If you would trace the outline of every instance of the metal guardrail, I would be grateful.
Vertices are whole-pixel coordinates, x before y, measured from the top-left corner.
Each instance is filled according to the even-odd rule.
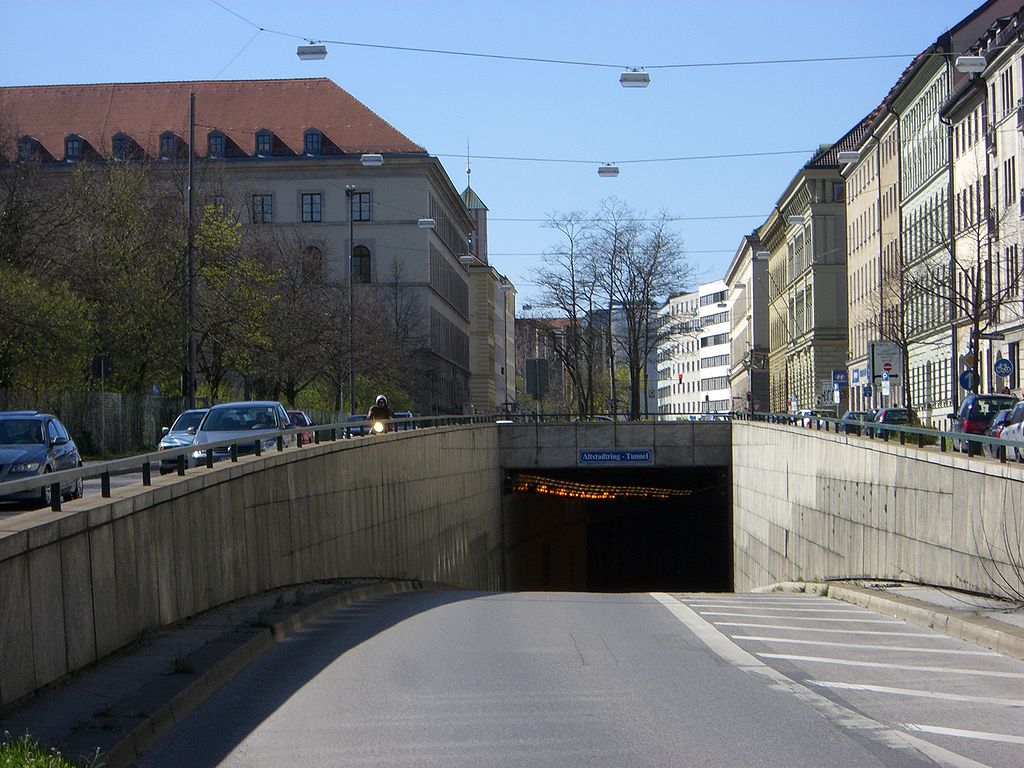
[[[801,415],[789,413],[739,413],[732,414],[734,419],[786,424],[800,428],[829,431],[872,440],[878,439],[888,443],[891,439],[898,440],[900,445],[912,444],[920,448],[936,446],[941,453],[959,449],[968,456],[980,456],[997,459],[1005,464],[1010,449],[1018,449],[1015,455],[1024,462],[1024,440],[996,438],[985,435],[874,422],[850,421],[830,417]],[[990,446],[994,455],[987,457],[982,446]]]
[[[60,512],[62,503],[61,486],[75,483],[79,480],[100,479],[102,498],[111,498],[110,478],[114,475],[130,473],[141,473],[144,487],[152,484],[153,464],[158,467],[169,460],[174,460],[174,473],[185,475],[187,469],[200,466],[213,467],[216,462],[226,460],[237,462],[241,445],[244,455],[262,455],[265,442],[274,441],[278,453],[292,446],[286,445],[286,439],[293,436],[296,448],[304,446],[302,435],[313,433],[312,445],[369,434],[373,420],[364,419],[323,425],[296,427],[283,430],[275,436],[264,435],[250,439],[229,439],[197,445],[191,444],[103,462],[84,467],[57,471],[22,479],[0,482],[0,496],[50,487],[50,509]],[[397,431],[471,423],[494,423],[496,416],[428,416],[396,419],[386,422],[392,431]],[[203,453],[201,458],[189,455]]]

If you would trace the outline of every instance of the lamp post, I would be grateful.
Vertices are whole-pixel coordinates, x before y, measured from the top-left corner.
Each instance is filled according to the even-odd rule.
[[[193,162],[195,134],[195,94],[193,90],[190,94],[189,105],[189,129],[187,175],[187,262],[186,266],[187,274],[186,308],[187,320],[187,379],[185,393],[188,403],[188,408],[195,409],[196,403],[197,358],[195,339],[195,269],[194,265],[195,223],[193,186],[194,182]]]
[[[349,377],[349,397],[350,403],[349,414],[353,416],[356,412],[355,377],[354,346],[354,335],[353,331],[354,317],[354,292],[353,288],[355,279],[354,266],[354,213],[353,196],[355,192],[355,185],[346,185],[345,192],[349,210],[349,255],[348,316],[348,345]]]

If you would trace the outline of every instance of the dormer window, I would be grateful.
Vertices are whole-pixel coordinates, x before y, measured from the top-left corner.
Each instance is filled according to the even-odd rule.
[[[225,154],[226,138],[223,132],[219,131],[211,131],[208,135],[208,141],[207,156],[210,158],[223,158]]]
[[[160,136],[159,149],[159,155],[160,159],[175,159],[179,157],[180,153],[181,140],[174,132],[165,132]]]
[[[38,153],[39,143],[34,137],[26,135],[19,138],[18,147],[18,157],[20,161],[28,161],[36,158]]]
[[[130,137],[124,133],[117,133],[112,138],[112,156],[115,161],[123,162],[129,160],[131,152],[131,146],[132,142]]]
[[[77,135],[71,135],[65,138],[65,162],[76,162],[82,159],[82,150],[83,142],[81,137]]]
[[[306,155],[317,156],[321,154],[322,138],[321,132],[316,129],[309,129],[305,132],[304,139],[304,152]]]
[[[255,151],[258,156],[271,156],[273,153],[273,133],[268,130],[262,130],[257,132],[255,138],[256,142]]]

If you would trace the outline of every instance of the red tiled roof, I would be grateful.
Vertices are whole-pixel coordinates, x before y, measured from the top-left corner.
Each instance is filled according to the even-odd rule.
[[[254,155],[256,131],[263,129],[273,131],[284,154],[302,154],[305,129],[316,128],[322,132],[325,155],[335,148],[342,153],[427,153],[424,148],[416,144],[328,78],[303,79],[129,83],[73,85],[0,87],[0,113],[12,121],[15,136],[32,135],[55,159],[64,157],[64,137],[77,133],[101,156],[109,157],[114,133],[127,133],[151,158],[158,155],[160,134],[169,130],[188,141],[189,92],[196,93],[196,155],[206,155],[206,133],[219,129],[245,154]],[[4,155],[12,156],[13,146],[0,147]]]

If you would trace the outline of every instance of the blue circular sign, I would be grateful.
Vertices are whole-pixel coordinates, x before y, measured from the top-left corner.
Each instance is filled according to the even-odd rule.
[[[993,368],[997,376],[1004,377],[1008,377],[1013,373],[1014,367],[1012,362],[1009,359],[1001,358],[995,361]]]
[[[959,377],[959,383],[961,387],[966,390],[972,390],[974,386],[974,382],[975,376],[972,370],[969,369],[962,372]]]

